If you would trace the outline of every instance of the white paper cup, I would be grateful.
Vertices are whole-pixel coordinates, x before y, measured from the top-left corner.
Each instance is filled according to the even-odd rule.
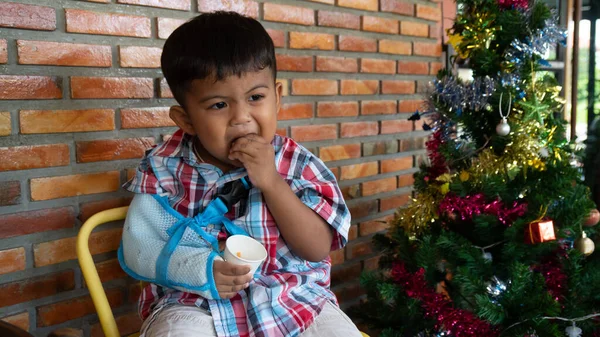
[[[227,238],[224,253],[224,258],[227,262],[238,265],[248,265],[251,267],[250,274],[254,274],[257,269],[267,256],[267,252],[264,246],[256,240],[248,236],[242,235],[234,235]]]

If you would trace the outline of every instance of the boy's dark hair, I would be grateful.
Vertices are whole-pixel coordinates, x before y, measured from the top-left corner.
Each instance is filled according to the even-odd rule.
[[[204,79],[210,76],[214,76],[216,81],[232,75],[241,76],[244,72],[259,71],[266,68],[272,69],[274,81],[276,77],[276,62],[273,41],[260,23],[252,18],[246,17],[234,12],[219,11],[199,15],[177,28],[169,37],[165,43],[161,58],[161,65],[162,71],[176,100],[183,106],[185,102],[185,94],[191,82],[196,79]]]

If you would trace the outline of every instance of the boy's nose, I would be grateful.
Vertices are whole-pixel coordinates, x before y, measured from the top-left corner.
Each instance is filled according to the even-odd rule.
[[[232,109],[231,124],[232,125],[237,125],[249,123],[252,119],[250,112],[247,108],[238,106],[234,109]]]

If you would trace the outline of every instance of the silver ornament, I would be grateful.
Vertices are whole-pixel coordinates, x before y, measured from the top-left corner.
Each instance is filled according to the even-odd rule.
[[[566,328],[565,333],[566,331],[566,336],[571,337],[581,337],[582,331],[582,329],[576,326],[574,322],[573,325]]]
[[[492,262],[493,258],[491,253],[487,252],[486,251],[483,255],[484,260],[491,262]]]
[[[507,119],[504,117],[503,117],[501,122],[496,126],[496,133],[500,136],[507,136],[510,132],[511,129],[509,124],[507,123]]]

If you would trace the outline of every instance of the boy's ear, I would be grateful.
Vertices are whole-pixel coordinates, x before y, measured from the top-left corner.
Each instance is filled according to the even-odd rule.
[[[279,113],[281,105],[281,101],[282,95],[283,86],[281,82],[276,82],[275,85],[276,97],[277,109],[277,113]]]
[[[169,111],[169,115],[171,119],[175,122],[178,127],[182,129],[186,133],[192,135],[196,135],[193,125],[189,116],[182,106],[172,106]]]

